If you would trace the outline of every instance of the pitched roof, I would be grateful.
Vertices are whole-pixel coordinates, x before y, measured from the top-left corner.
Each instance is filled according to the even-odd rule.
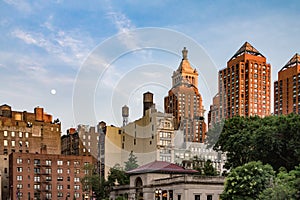
[[[184,72],[196,73],[197,71],[194,69],[192,67],[189,62],[187,57],[188,51],[185,46],[184,49],[182,51],[182,59],[177,70],[177,71],[181,73]]]
[[[236,58],[241,55],[246,54],[250,54],[252,55],[264,57],[262,54],[249,43],[247,42],[245,42],[242,46],[234,55],[230,60],[232,60]]]
[[[296,65],[300,65],[300,56],[297,52],[288,62],[280,71],[282,71],[288,68],[292,67]]]
[[[169,162],[161,161],[153,161],[153,162],[146,164],[135,169],[131,170],[126,173],[130,174],[134,174],[153,173],[168,173],[172,174],[177,173],[181,174],[192,173],[197,173],[197,171],[196,170],[184,169],[184,168],[180,166]]]

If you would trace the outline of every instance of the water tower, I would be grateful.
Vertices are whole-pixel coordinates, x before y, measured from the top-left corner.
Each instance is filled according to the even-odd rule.
[[[146,110],[150,109],[153,105],[153,94],[151,92],[147,92],[143,94],[143,116],[145,116]]]
[[[122,107],[122,112],[123,122],[123,126],[126,126],[128,123],[129,111],[129,107],[125,105]]]

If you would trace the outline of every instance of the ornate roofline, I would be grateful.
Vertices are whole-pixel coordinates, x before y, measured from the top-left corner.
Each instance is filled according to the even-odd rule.
[[[246,42],[245,42],[239,50],[231,57],[229,61],[233,60],[239,56],[240,56],[244,54],[250,54],[252,55],[264,57],[258,50],[253,47],[250,43]]]
[[[297,52],[287,63],[284,67],[282,67],[280,71],[283,71],[296,65],[300,65],[300,56]]]

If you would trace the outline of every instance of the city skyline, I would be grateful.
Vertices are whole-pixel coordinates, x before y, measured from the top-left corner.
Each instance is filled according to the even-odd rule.
[[[289,60],[295,53],[299,53],[300,40],[297,39],[300,32],[298,7],[300,2],[294,1],[282,2],[277,0],[272,3],[257,1],[251,3],[235,1],[226,1],[216,4],[207,1],[183,3],[178,1],[161,1],[147,2],[132,1],[124,2],[99,1],[69,3],[64,1],[41,2],[10,0],[0,1],[0,32],[2,36],[0,40],[2,45],[0,57],[1,85],[0,95],[2,104],[8,104],[16,110],[26,110],[31,111],[37,106],[45,107],[47,112],[59,118],[62,122],[62,134],[70,127],[76,127],[79,123],[83,124],[96,125],[93,121],[74,120],[73,92],[79,72],[88,56],[104,42],[118,34],[125,34],[136,29],[151,27],[163,28],[179,32],[191,38],[201,46],[216,66],[195,66],[201,74],[201,68],[213,67],[219,70],[226,67],[227,62],[246,40],[265,56],[271,65],[272,89],[271,99],[273,99],[273,83],[277,78],[277,73]],[[132,51],[127,55],[122,55],[107,68],[105,79],[99,79],[95,88],[101,88],[101,91],[95,90],[94,96],[95,100],[95,118],[99,121],[104,120],[109,124],[122,125],[121,106],[113,110],[104,108],[113,106],[105,104],[101,105],[102,92],[117,96],[122,92],[116,89],[120,83],[128,85],[130,94],[120,99],[115,105],[129,105],[131,121],[142,116],[142,94],[148,90],[154,93],[155,101],[159,110],[163,111],[163,100],[171,85],[172,72],[178,68],[181,58],[181,50],[186,45],[182,44],[174,54],[156,49],[143,49],[143,51]],[[218,90],[205,92],[200,84],[200,92],[203,96],[206,118],[212,99]],[[144,79],[154,81],[142,86],[137,86],[131,83],[133,79],[127,80],[131,71],[140,74],[139,70],[144,72],[144,76],[138,76],[136,83]],[[162,67],[159,75],[151,70],[144,70],[154,63],[156,68]],[[186,43],[191,63],[197,58],[192,55],[191,47]],[[123,38],[128,42],[135,42],[137,38]],[[116,100],[109,96],[111,105]],[[162,83],[157,79],[165,79]],[[217,85],[217,79],[213,84]]]

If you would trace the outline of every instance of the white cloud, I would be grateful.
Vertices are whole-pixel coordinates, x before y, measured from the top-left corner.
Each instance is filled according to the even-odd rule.
[[[107,14],[113,23],[116,27],[119,33],[125,33],[134,28],[136,27],[132,24],[132,23],[130,19],[124,14],[119,12],[115,12],[111,10],[107,12]]]
[[[32,11],[32,9],[31,5],[27,2],[23,0],[4,0],[4,2],[12,6],[13,6],[20,11],[28,13]]]
[[[28,44],[34,45],[44,49],[50,54],[52,54],[56,56],[66,63],[73,65],[77,65],[77,68],[83,60],[88,54],[91,48],[93,42],[89,37],[81,35],[76,31],[68,31],[56,30],[50,23],[46,23],[47,29],[51,32],[49,33],[35,32],[18,29],[14,30],[11,34],[15,37],[18,38]]]

